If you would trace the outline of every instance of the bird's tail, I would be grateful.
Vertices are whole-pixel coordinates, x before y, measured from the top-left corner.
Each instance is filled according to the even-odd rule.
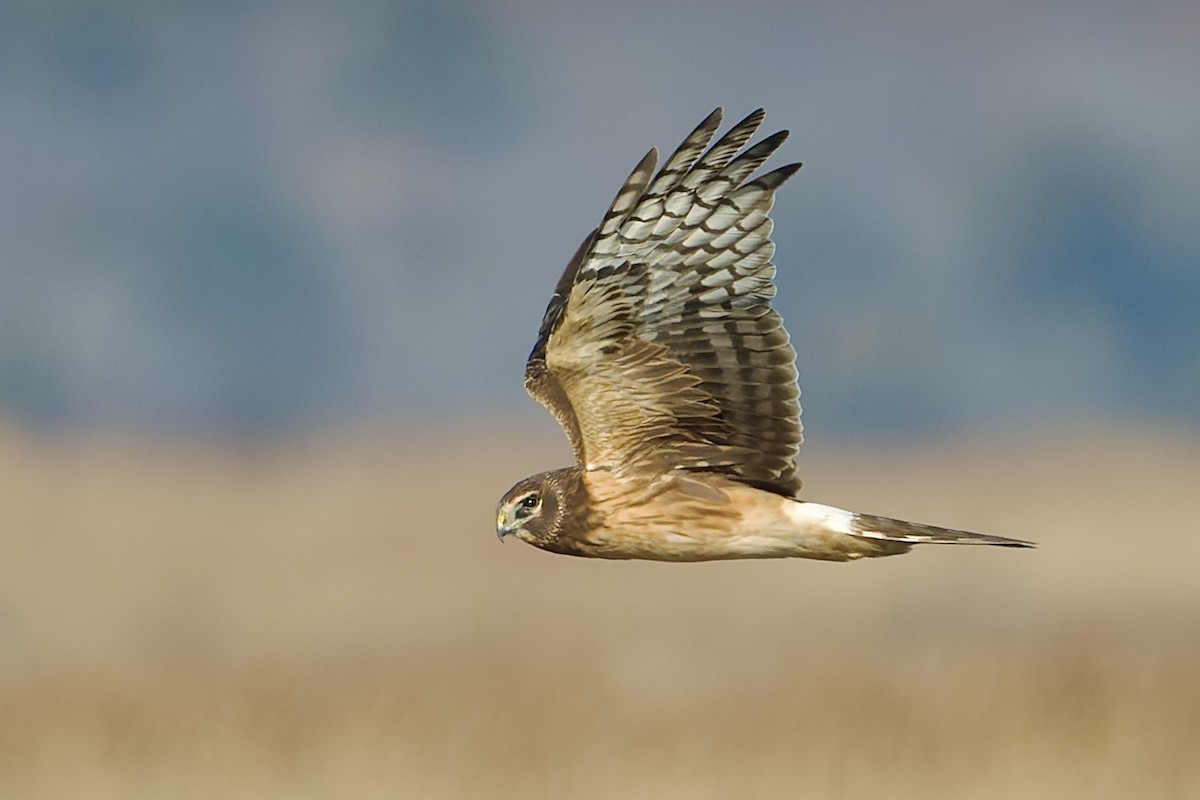
[[[1026,541],[991,535],[944,528],[925,524],[915,523],[879,516],[854,513],[851,525],[851,534],[860,538],[904,544],[969,544],[1021,548],[1036,547],[1034,543]]]

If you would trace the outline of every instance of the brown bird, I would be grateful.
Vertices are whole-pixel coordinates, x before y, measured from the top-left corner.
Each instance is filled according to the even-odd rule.
[[[525,370],[526,390],[552,413],[569,437],[577,465],[527,477],[504,494],[497,511],[498,538],[511,535],[550,552],[589,557],[673,561],[791,557],[840,561],[905,553],[917,542],[1029,547],[1027,542],[868,515],[798,499],[797,456],[802,437],[795,353],[779,315],[769,305],[775,294],[771,210],[776,189],[802,166],[797,162],[747,180],[787,138],[782,130],[740,153],[765,116],[759,108],[708,148],[723,116],[720,107],[708,116],[655,173],[657,150],[651,149],[624,183],[598,228],[589,234],[567,266],[550,301]]]

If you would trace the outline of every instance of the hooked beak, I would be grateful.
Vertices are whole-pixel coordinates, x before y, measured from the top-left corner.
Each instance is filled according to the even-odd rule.
[[[515,528],[513,520],[509,519],[504,509],[498,511],[496,523],[497,538],[502,543],[505,537],[513,532]]]

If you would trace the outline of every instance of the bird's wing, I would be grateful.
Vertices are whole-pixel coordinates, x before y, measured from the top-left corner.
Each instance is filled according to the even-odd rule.
[[[548,307],[526,369],[525,386],[561,423],[583,468],[628,471],[679,469],[715,471],[786,495],[799,490],[795,463],[801,438],[795,354],[780,318],[768,303],[774,294],[770,210],[776,189],[801,166],[793,163],[749,181],[749,176],[782,144],[788,132],[778,132],[738,155],[765,116],[756,110],[705,151],[723,117],[719,107],[692,132],[655,175],[657,151],[652,149],[625,182],[598,228],[589,235],[563,273]]]

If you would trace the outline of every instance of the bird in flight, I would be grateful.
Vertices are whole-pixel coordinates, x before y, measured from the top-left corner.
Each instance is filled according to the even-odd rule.
[[[524,373],[526,390],[552,413],[569,437],[576,465],[527,477],[511,488],[499,502],[496,525],[501,542],[508,534],[550,552],[586,557],[670,561],[797,557],[837,561],[906,553],[914,544],[935,543],[1030,547],[1032,543],[864,514],[800,499],[796,461],[802,437],[795,353],[779,315],[769,304],[775,294],[771,210],[776,189],[801,168],[797,162],[748,179],[788,137],[783,130],[742,151],[765,116],[759,108],[708,147],[723,119],[720,107],[711,113],[655,171],[659,153],[652,148],[627,178],[599,226],[588,235],[557,282]]]

